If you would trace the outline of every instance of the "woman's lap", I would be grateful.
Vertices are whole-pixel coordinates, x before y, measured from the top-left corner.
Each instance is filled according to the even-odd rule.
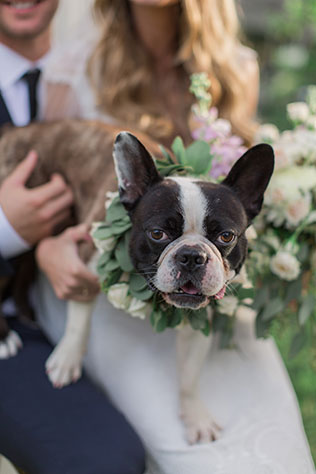
[[[102,294],[97,302],[93,320],[89,347],[85,365],[90,376],[108,393],[112,400],[124,413],[142,438],[150,457],[150,472],[161,474],[241,474],[312,474],[314,470],[293,391],[278,352],[272,340],[259,341],[252,337],[248,322],[240,322],[237,334],[239,350],[219,351],[213,347],[204,368],[201,380],[201,394],[217,422],[223,427],[221,439],[208,445],[188,446],[184,436],[184,430],[178,415],[177,380],[175,361],[175,331],[171,330],[155,335],[148,322],[137,320],[111,307]],[[55,341],[59,339],[64,327],[65,305],[56,299],[42,277],[39,284],[39,313],[46,316],[41,322],[49,337]]]

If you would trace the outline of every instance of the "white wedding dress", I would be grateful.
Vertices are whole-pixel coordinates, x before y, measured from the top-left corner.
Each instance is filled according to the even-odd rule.
[[[99,294],[92,321],[91,336],[85,363],[87,373],[109,396],[117,407],[124,413],[141,437],[148,453],[148,474],[311,474],[315,472],[294,392],[281,358],[273,340],[256,340],[253,333],[253,319],[245,312],[238,321],[234,338],[239,350],[218,350],[214,343],[205,364],[201,380],[201,395],[211,413],[223,429],[220,439],[212,443],[189,446],[185,439],[183,426],[179,417],[177,378],[175,358],[175,330],[167,330],[160,334],[155,334],[149,322],[134,318],[113,308],[108,302],[105,295]],[[54,60],[46,75],[49,83],[69,86],[76,100],[76,106],[68,108],[83,117],[111,120],[96,110],[92,93],[85,75],[86,63],[90,50],[89,42],[72,47],[70,53]],[[36,285],[36,303],[41,325],[51,340],[56,343],[64,332],[66,304],[56,298],[51,287],[44,276],[40,275]]]

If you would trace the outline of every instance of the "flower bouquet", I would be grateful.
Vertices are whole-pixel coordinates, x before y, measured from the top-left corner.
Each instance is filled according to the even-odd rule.
[[[213,310],[212,329],[220,333],[220,346],[225,347],[230,345],[237,312],[244,308],[256,312],[256,331],[258,337],[266,336],[272,320],[283,312],[291,304],[297,316],[298,330],[292,344],[292,355],[304,344],[304,326],[309,318],[315,315],[315,284],[316,250],[316,89],[311,88],[306,103],[289,104],[288,113],[293,123],[293,130],[280,133],[274,125],[264,125],[259,128],[256,139],[273,145],[276,157],[276,170],[267,191],[262,212],[248,233],[249,255],[245,267],[238,278],[230,284],[226,295],[222,300],[212,302]],[[109,193],[106,203],[107,213],[105,222],[94,224],[92,234],[95,243],[101,254],[98,265],[98,271],[103,291],[107,293],[109,301],[117,308],[121,309],[133,316],[142,318],[149,317],[155,330],[162,331],[167,327],[177,327],[188,322],[193,328],[208,334],[210,330],[209,307],[195,311],[184,311],[168,305],[148,288],[145,279],[134,271],[128,252],[129,235],[131,223],[127,214],[119,200],[118,193]],[[241,138],[232,134],[230,122],[218,118],[216,107],[211,107],[211,98],[207,91],[210,85],[206,74],[192,75],[191,89],[198,102],[193,106],[194,131],[192,144],[185,148],[180,137],[176,138],[172,146],[173,157],[164,149],[165,161],[155,160],[161,175],[188,174],[219,182],[223,179],[234,163],[245,151]]]

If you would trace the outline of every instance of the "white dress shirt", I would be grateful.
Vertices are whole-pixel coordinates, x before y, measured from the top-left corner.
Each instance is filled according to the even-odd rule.
[[[49,53],[36,62],[32,62],[20,55],[4,45],[0,43],[0,90],[14,125],[19,126],[25,126],[29,121],[29,98],[28,87],[25,81],[20,78],[30,69],[39,68],[42,70],[47,61]],[[17,255],[29,249],[29,245],[16,232],[9,222],[0,205],[0,253],[6,259]],[[38,93],[39,101],[41,105],[43,93],[41,80],[40,79]]]

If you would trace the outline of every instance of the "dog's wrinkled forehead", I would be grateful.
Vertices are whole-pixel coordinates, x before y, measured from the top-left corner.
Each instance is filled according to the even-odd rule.
[[[219,231],[223,228],[244,228],[246,224],[246,220],[245,213],[241,204],[232,191],[225,187],[214,183],[200,181],[192,178],[182,177],[169,177],[153,187],[144,197],[141,201],[138,209],[146,222],[160,224],[164,227],[175,227],[183,234],[195,234],[207,236],[210,226],[219,226]]]
[[[183,224],[183,233],[193,233],[203,235],[204,233],[204,223],[209,207],[206,198],[197,182],[189,178],[184,178],[179,177],[175,178],[168,178],[176,184],[179,205],[182,212]]]

